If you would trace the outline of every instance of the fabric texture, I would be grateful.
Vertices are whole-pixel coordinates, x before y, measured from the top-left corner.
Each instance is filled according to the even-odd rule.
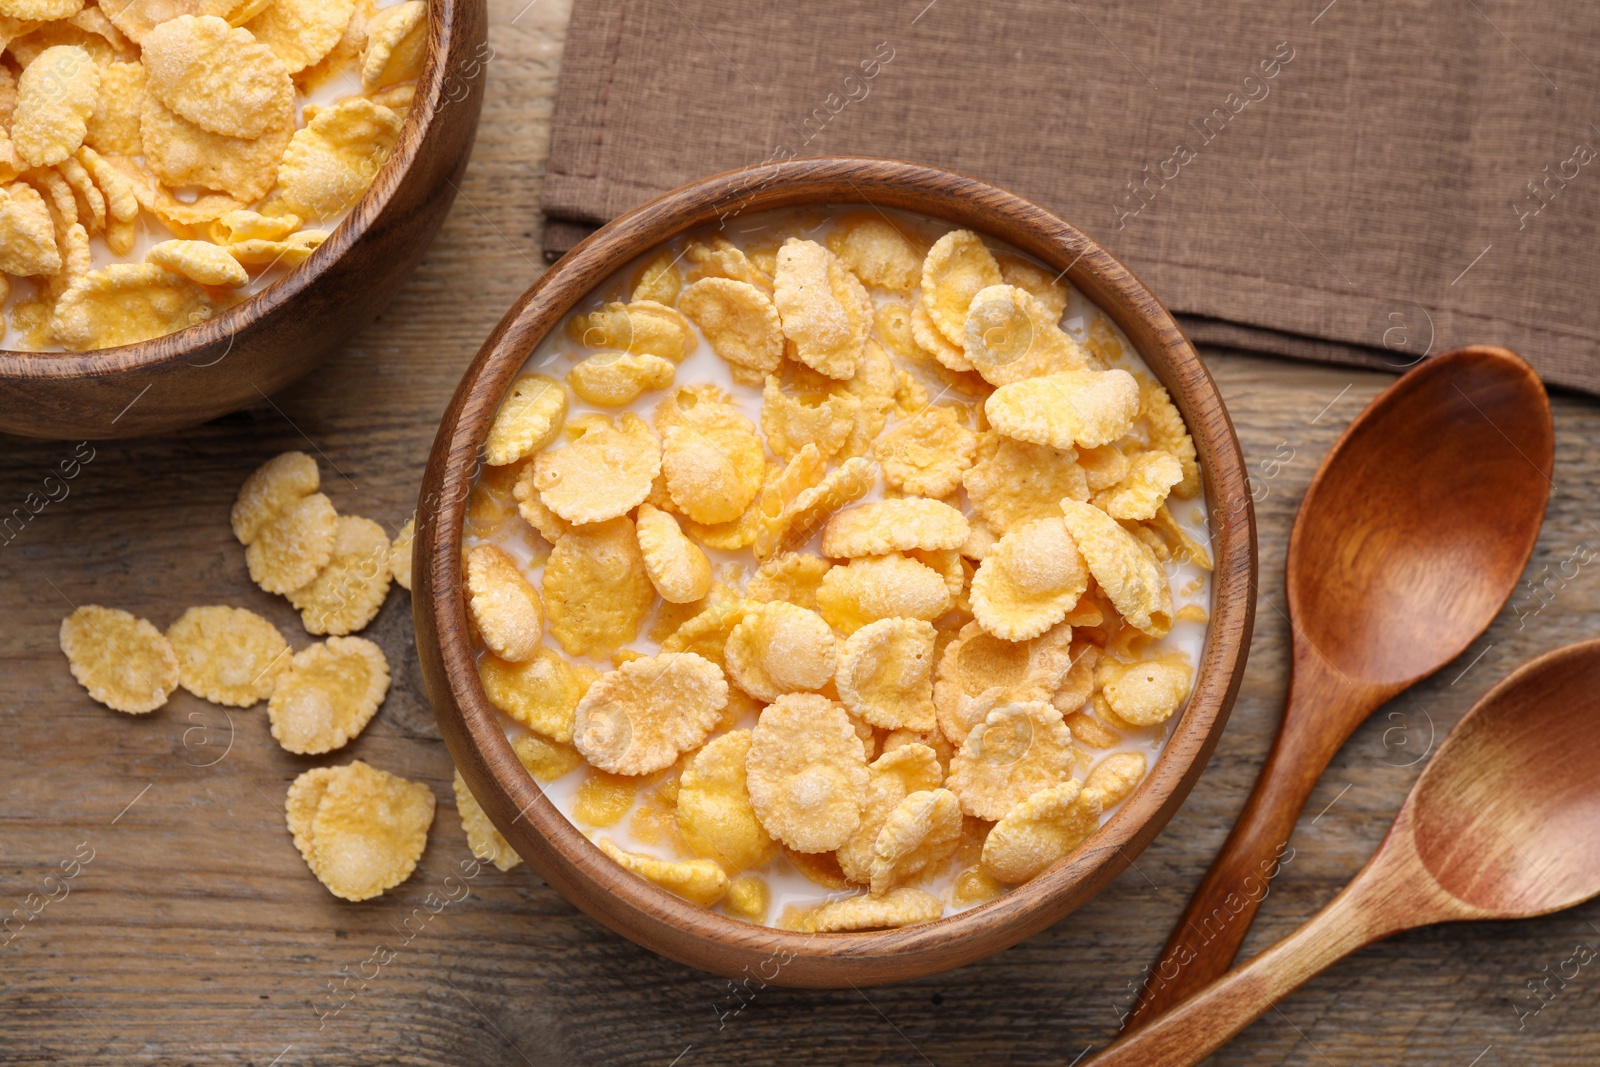
[[[1198,341],[1293,357],[1402,369],[1425,354],[1475,342],[1506,345],[1528,358],[1548,382],[1600,394],[1600,242],[1600,106],[1600,9],[1569,0],[1517,5],[1504,0],[1395,0],[1378,6],[1349,0],[1171,0],[1119,5],[1096,0],[946,0],[845,4],[801,0],[765,5],[725,0],[577,0],[565,48],[543,201],[546,254],[559,254],[597,226],[653,196],[718,171],[774,159],[861,154],[912,160],[978,177],[1042,204],[1096,239],[1142,278]]]

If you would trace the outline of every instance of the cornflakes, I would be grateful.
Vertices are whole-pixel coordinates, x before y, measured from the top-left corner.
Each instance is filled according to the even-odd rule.
[[[636,523],[636,533],[646,572],[652,584],[665,601],[682,604],[700,600],[710,592],[712,577],[711,564],[704,552],[683,534],[676,520],[668,513],[645,503],[639,506]]]
[[[471,618],[485,644],[497,657],[512,662],[526,662],[539,650],[543,629],[543,607],[537,591],[526,579],[515,561],[500,548],[481,543],[468,551],[466,565],[466,601]]]
[[[782,600],[814,611],[817,607],[816,593],[824,576],[831,566],[828,561],[812,553],[792,552],[769,559],[762,563],[747,585],[746,594],[751,601],[762,602]]]
[[[153,28],[140,44],[146,89],[176,114],[211,133],[240,138],[259,138],[270,129],[291,120],[295,91],[287,69],[266,45],[259,43],[249,31],[232,27],[224,19],[214,16],[180,15]]]
[[[1200,492],[1200,476],[1194,442],[1166,389],[1151,378],[1140,376],[1140,412],[1149,430],[1151,448],[1168,453],[1178,460],[1182,474],[1181,479],[1172,487],[1172,495],[1182,499],[1193,499]]]
[[[1131,625],[1151,636],[1162,636],[1170,630],[1172,607],[1171,589],[1164,572],[1151,550],[1105,513],[1089,505],[1064,499],[1061,503],[1067,528],[1087,564],[1090,573],[1122,617]]]
[[[427,37],[427,4],[421,0],[407,0],[392,7],[379,10],[366,25],[365,40],[361,61],[361,79],[363,88],[369,91],[401,81],[415,80],[420,73]]]
[[[792,346],[792,358],[836,380],[851,378],[873,322],[873,305],[860,281],[822,245],[790,237],[779,250],[773,300],[780,316],[784,336]]]
[[[847,636],[871,622],[891,618],[934,620],[950,609],[951,601],[948,586],[941,575],[922,564],[898,555],[853,559],[846,565],[829,569],[817,591],[818,608],[825,620],[835,629]]]
[[[59,342],[71,349],[101,348],[134,343],[163,335],[175,329],[208,321],[215,309],[204,290],[180,274],[156,264],[113,264],[78,277],[58,299],[49,328]]]
[[[477,858],[491,863],[499,870],[508,871],[520,864],[521,858],[496,828],[472,793],[457,769],[453,777],[453,791],[459,819],[471,852]]]
[[[1083,788],[1085,793],[1093,791],[1099,795],[1101,810],[1106,812],[1128,797],[1146,774],[1147,763],[1145,756],[1139,752],[1124,752],[1108,755],[1091,769],[1085,779]]]
[[[725,661],[725,646],[732,631],[742,620],[751,605],[739,599],[727,599],[709,602],[704,610],[684,623],[660,643],[663,653],[692,652],[721,666]]]
[[[639,782],[636,778],[596,771],[588,775],[573,795],[572,818],[593,827],[610,827],[621,821],[633,807],[637,796]]]
[[[570,654],[603,657],[615,648],[634,639],[655,596],[639,550],[633,524],[625,516],[574,528],[557,541],[544,570],[544,591],[548,630]]]
[[[779,600],[753,606],[730,632],[725,648],[726,669],[733,683],[758,700],[771,701],[784,693],[819,689],[832,678],[837,660],[833,632],[817,612]]]
[[[963,423],[951,407],[937,405],[926,408],[879,437],[874,447],[875,455],[881,463],[886,483],[909,494],[937,498],[946,497],[960,488],[963,473],[972,465],[977,446],[977,435]]]
[[[569,320],[567,331],[573,340],[594,348],[623,350],[635,354],[652,354],[679,364],[698,344],[692,327],[684,315],[675,309],[654,301],[637,299],[627,304],[612,302],[586,315],[576,315]]]
[[[933,696],[941,731],[952,745],[961,746],[974,728],[997,706],[1047,699],[1071,666],[1071,628],[1064,623],[1029,641],[1008,641],[990,634],[976,621],[965,624],[944,650],[936,668]]]
[[[663,251],[642,269],[633,286],[630,300],[635,301],[646,301],[669,306],[676,302],[682,287],[682,277],[676,265],[676,260],[670,251]]]
[[[786,911],[782,925],[787,929],[805,933],[820,933],[903,927],[937,919],[943,914],[943,904],[938,898],[920,889],[902,886],[881,896],[856,896],[835,900],[792,914]]]
[[[304,219],[325,219],[349,208],[364,193],[396,143],[401,125],[400,117],[388,108],[361,97],[351,97],[318,111],[305,128],[295,131],[281,155],[276,177],[284,206]],[[263,17],[294,0],[276,0]],[[251,196],[242,191],[235,192],[244,199],[256,199],[265,189]]]
[[[685,652],[635,659],[602,676],[590,687],[576,709],[573,744],[593,766],[616,774],[645,775],[673,764],[680,754],[701,744],[717,721],[729,693],[720,667],[696,654]]]
[[[835,511],[865,495],[875,485],[878,469],[876,465],[860,457],[850,459],[825,475],[820,474],[822,464],[815,451],[802,450],[790,463],[770,494],[764,490],[761,501],[761,520],[754,539],[755,557],[763,561],[778,553],[791,551],[808,542]],[[810,482],[812,474],[820,475],[819,481]]]
[[[858,398],[848,393],[792,394],[784,392],[776,376],[768,376],[765,383],[761,413],[761,427],[766,436],[768,445],[781,460],[789,461],[809,444],[816,449],[823,460],[830,459],[840,451],[851,437],[862,404]]]
[[[376,616],[386,597],[390,583],[389,541],[381,526],[368,519],[340,515],[336,521],[334,545],[329,561],[310,582],[288,594],[291,604],[301,612],[303,624],[309,634],[344,635],[361,630]]]
[[[721,866],[709,859],[702,859],[674,862],[664,861],[651,856],[623,851],[608,840],[603,839],[598,843],[602,852],[626,869],[694,903],[709,907],[724,897],[729,890],[730,880]]]
[[[241,608],[214,606],[189,608],[168,629],[166,637],[178,660],[180,684],[189,692],[211,702],[234,707],[249,707],[271,696],[279,676],[291,665],[288,645],[276,627],[258,615]]]
[[[248,546],[260,535],[261,531],[290,506],[318,490],[320,478],[316,461],[302,452],[292,451],[278,455],[260,466],[243,482],[232,508],[230,520],[234,535],[242,545]]]
[[[380,646],[360,637],[331,637],[325,642],[309,646],[294,655],[286,672],[279,678],[267,706],[273,737],[288,751],[304,755],[322,754],[341,747],[357,736],[374,715],[387,693],[391,674]]]
[[[571,746],[532,733],[515,739],[512,743],[513,751],[532,777],[541,782],[554,781],[583,764],[583,757]]]
[[[919,284],[922,268],[922,256],[916,245],[904,233],[879,216],[864,216],[844,222],[828,236],[826,245],[862,283],[904,293],[909,292]]]
[[[23,68],[17,83],[17,97],[10,130],[12,143],[21,162],[31,167],[48,167],[62,162],[78,150],[87,134],[88,122],[98,100],[99,68],[87,51],[74,45],[58,45],[46,49]]]
[[[159,243],[151,247],[146,254],[147,261],[167,268],[203,285],[233,287],[245,284],[249,279],[249,275],[239,261],[222,248],[209,242],[199,241],[174,240]]]
[[[730,884],[728,893],[723,902],[724,909],[731,915],[753,923],[764,923],[770,909],[771,891],[766,881],[755,875],[745,874],[734,878]]]
[[[912,743],[886,752],[868,766],[868,779],[859,828],[836,850],[840,869],[849,880],[865,885],[870,882],[875,845],[885,822],[901,801],[911,794],[938,788],[943,781],[943,771],[934,750],[924,745]]]
[[[1098,371],[1084,370],[1057,373],[1023,380],[999,387],[985,402],[985,411],[992,427],[1005,436],[1063,449],[1073,445],[1092,448],[1118,440],[1131,428],[1138,411],[1138,386],[1130,374],[1121,370]]]
[[[528,729],[558,742],[572,741],[575,710],[586,688],[571,666],[553,650],[541,647],[526,662],[512,663],[490,654],[479,660],[479,675],[486,695],[491,703]]]
[[[1088,360],[1075,340],[1061,330],[1045,307],[1027,291],[1007,284],[982,289],[972,299],[965,323],[964,355],[985,380],[997,386],[1060,372],[1089,369]]]
[[[889,618],[867,624],[848,637],[839,656],[836,681],[840,702],[872,726],[893,730],[902,728],[922,732],[935,728],[932,675],[934,656],[935,630],[931,623],[919,619]]]
[[[257,138],[239,138],[213,133],[173,112],[152,92],[145,92],[140,120],[143,154],[151,172],[172,188],[195,186],[224,192],[244,204],[264,197],[279,178],[279,165],[295,134],[292,110],[279,116],[279,122]],[[235,202],[223,210],[236,208],[243,205]]]
[[[25,183],[15,182],[0,190],[0,270],[12,275],[23,276],[52,275],[61,269],[62,262],[49,209],[40,193]]]
[[[870,885],[873,895],[880,896],[929,867],[942,863],[953,854],[961,839],[963,823],[959,800],[949,789],[941,789],[911,793],[889,814],[875,842],[870,872]]]
[[[408,592],[412,590],[413,548],[415,529],[415,518],[413,517],[404,524],[391,544],[389,557],[390,563],[390,571],[393,581]]]
[[[766,465],[761,441],[752,423],[730,404],[697,398],[695,393],[681,390],[658,406],[656,420],[662,432],[662,470],[672,502],[684,515],[698,523],[717,524],[739,519],[761,488]]]
[[[1066,308],[1069,297],[1067,287],[1059,280],[1065,272],[1053,275],[1034,264],[1017,256],[1002,253],[994,255],[1004,283],[1025,290],[1042,304],[1051,323],[1058,323]]]
[[[650,354],[636,355],[624,352],[601,352],[578,363],[567,375],[567,383],[580,398],[597,406],[614,407],[629,404],[644,392],[666,388],[674,382],[675,366],[672,362]]]
[[[294,74],[320,61],[339,41],[354,12],[354,0],[275,0],[243,26],[258,40],[266,44],[282,61],[289,73]]]
[[[1183,475],[1182,468],[1177,458],[1163,451],[1148,451],[1137,454],[1130,459],[1128,474],[1116,485],[1097,494],[1094,503],[1114,519],[1133,521],[1153,519],[1172,488],[1181,482]]]
[[[1068,855],[1098,828],[1101,810],[1100,793],[1082,789],[1074,779],[1038,791],[1019,803],[996,823],[985,842],[982,855],[982,864],[985,871],[1002,882],[1016,883],[1029,880]]]
[[[1003,704],[990,711],[984,721],[975,726],[953,758],[946,784],[960,799],[964,813],[990,821],[1002,818],[1011,808],[1037,791],[1059,783],[1068,777],[1076,757],[1071,737],[1060,712],[1044,700]]]
[[[935,326],[924,304],[920,301],[913,306],[910,315],[910,328],[913,341],[919,349],[949,371],[957,373],[973,372],[974,368],[966,357],[963,345],[950,342]]]
[[[141,714],[160,709],[182,678],[180,660],[167,638],[149,622],[124,611],[87,604],[78,608],[60,624],[59,642],[73,676],[92,699],[112,709],[131,714]]]
[[[967,521],[958,509],[937,500],[909,497],[872,502],[835,513],[823,530],[822,551],[825,556],[836,558],[882,555],[895,551],[958,549],[970,534]]]
[[[1073,448],[1058,449],[1048,445],[1019,441],[1009,437],[998,437],[998,445],[990,456],[980,458],[961,477],[975,513],[1001,534],[1035,520],[1058,516],[1061,499],[1089,500],[1089,492],[1086,475]]]
[[[961,348],[965,338],[965,324],[971,301],[980,290],[1004,283],[999,267],[979,236],[968,230],[956,230],[945,234],[932,246],[923,262],[921,281],[921,302],[931,323],[950,345]],[[971,367],[953,367],[950,369],[965,370]]]
[[[751,730],[736,730],[711,740],[687,764],[679,781],[676,804],[677,821],[686,843],[698,855],[715,860],[731,874],[760,866],[776,855],[777,845],[760,822],[750,800],[746,782],[746,763],[751,743]]]
[[[1151,659],[1130,663],[1104,659],[1098,667],[1097,682],[1113,712],[1122,720],[1136,726],[1149,726],[1164,722],[1174,714],[1189,692],[1194,672],[1183,653],[1168,653]]]
[[[786,694],[764,709],[753,732],[747,766],[749,795],[756,812],[767,831],[795,851],[810,853],[831,851],[841,846],[858,829],[869,777],[863,749],[843,708],[817,694]]]
[[[682,256],[694,266],[689,275],[692,282],[705,278],[721,278],[747,283],[767,295],[771,294],[773,286],[770,271],[757,264],[742,250],[723,237],[712,235],[709,246],[699,241],[690,241]]]
[[[681,311],[701,329],[716,354],[733,366],[737,381],[741,371],[755,381],[777,369],[784,353],[784,333],[778,310],[765,292],[746,282],[720,277],[707,277],[693,283],[682,292],[678,304]]]
[[[310,868],[334,895],[353,901],[368,900],[407,880],[424,851],[436,801],[427,786],[375,769],[357,760],[328,777],[312,822]]]
[[[338,517],[330,500],[322,493],[311,493],[288,504],[260,530],[246,548],[246,560],[251,579],[268,593],[287,594],[310,583],[333,556],[338,525]]]
[[[623,516],[646,499],[657,474],[663,471],[662,443],[648,423],[629,411],[616,423],[607,415],[585,415],[569,424],[568,432],[577,436],[566,448],[543,452],[534,458],[534,484],[544,505],[570,524],[591,524]]]
[[[1004,535],[980,564],[972,582],[971,606],[978,623],[991,633],[1006,640],[1019,641],[1034,638],[1062,620],[1088,587],[1089,570],[1061,518],[1037,519]]]

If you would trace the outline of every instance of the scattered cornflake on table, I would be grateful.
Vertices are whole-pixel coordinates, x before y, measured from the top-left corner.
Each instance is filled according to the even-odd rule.
[[[404,882],[412,873],[425,848],[435,809],[435,797],[425,784],[409,781],[356,760],[348,765],[307,770],[290,786],[286,804],[286,822],[294,842],[314,874],[336,896],[353,901],[368,900]]]

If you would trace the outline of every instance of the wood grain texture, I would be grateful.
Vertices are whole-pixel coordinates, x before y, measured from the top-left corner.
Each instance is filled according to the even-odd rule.
[[[1091,240],[1052,214],[1006,191],[950,172],[893,161],[828,157],[765,165],[707,178],[624,214],[575,248],[520,299],[485,343],[447,409],[422,484],[416,532],[415,619],[419,662],[446,741],[471,790],[503,834],[539,874],[593,917],[654,951],[735,980],[752,974],[774,985],[838,988],[899,982],[956,967],[1010,946],[1072,912],[1133,861],[1176,811],[1205,766],[1236,695],[1252,624],[1255,578],[1253,515],[1239,447],[1209,373],[1165,310],[1126,268]],[[491,424],[507,390],[534,348],[597,283],[664,242],[735,214],[838,202],[893,207],[945,220],[1006,241],[1059,270],[1118,324],[1171,394],[1195,440],[1211,508],[1212,595],[1210,624],[1186,708],[1151,771],[1102,829],[1059,867],[963,914],[901,929],[827,934],[800,934],[744,923],[688,903],[612,863],[548,801],[510,748],[499,716],[482,689],[462,589],[462,530],[468,496]]]
[[[1475,346],[1442,353],[1405,373],[1354,420],[1322,463],[1296,514],[1286,564],[1287,612],[1292,625],[1292,676],[1281,730],[1242,813],[1172,932],[1127,1028],[1133,1029],[1172,1009],[1229,970],[1302,811],[1325,768],[1356,727],[1394,695],[1457,657],[1493,620],[1513,593],[1537,539],[1550,491],[1553,431],[1547,396],[1531,366],[1503,347]]]
[[[82,353],[28,353],[0,351],[0,432],[59,439],[110,439],[176,431],[256,403],[299,378],[380,312],[415,268],[447,217],[466,164],[483,99],[487,22],[485,0],[437,0],[430,9],[428,54],[417,82],[414,102],[393,152],[351,214],[302,265],[262,291],[189,330],[130,345]]]
[[[176,437],[101,445],[70,487],[0,547],[0,905],[15,909],[87,836],[96,858],[9,948],[0,971],[0,1063],[273,1063],[662,1065],[834,1063],[1059,1065],[1111,1039],[1166,935],[1241,807],[1277,727],[1289,669],[1282,575],[1290,522],[1312,472],[1341,429],[1392,376],[1203,351],[1240,434],[1257,498],[1260,575],[1256,630],[1242,691],[1210,765],[1180,812],[1130,869],[1065,921],[990,959],[937,977],[858,992],[737,987],[647,953],[585,917],[524,869],[484,872],[402,948],[404,922],[467,853],[449,798],[451,767],[420,686],[405,595],[397,590],[367,634],[386,648],[396,678],[386,705],[348,754],[429,783],[441,803],[427,852],[414,879],[379,901],[353,906],[330,897],[295,854],[276,804],[305,765],[272,743],[262,711],[233,712],[235,745],[211,768],[227,719],[182,693],[157,714],[134,720],[92,705],[70,679],[55,642],[70,601],[102,600],[168,623],[190,604],[232,603],[258,610],[295,635],[299,616],[251,586],[226,516],[239,482],[263,459],[286,448],[318,449],[335,504],[396,529],[410,513],[440,414],[482,339],[540,271],[535,211],[567,8],[563,0],[491,0],[489,84],[474,156],[442,234],[389,308],[305,380],[255,407]],[[1578,944],[1600,945],[1600,905],[1539,920],[1419,930],[1362,950],[1307,984],[1212,1058],[1221,1067],[1347,1064],[1554,1067],[1600,1058],[1600,971],[1591,964],[1561,987],[1557,975]],[[1497,679],[1530,656],[1593,634],[1600,593],[1595,503],[1600,486],[1600,403],[1556,394],[1554,491],[1527,580],[1480,641],[1360,726],[1317,786],[1243,952],[1258,953],[1322,907],[1371,855],[1422,767],[1419,757]],[[0,440],[0,515],[10,515],[75,446]],[[374,979],[360,973],[379,943],[399,950]],[[346,1008],[321,1017],[347,979]],[[1528,981],[1549,982],[1540,1014]]]

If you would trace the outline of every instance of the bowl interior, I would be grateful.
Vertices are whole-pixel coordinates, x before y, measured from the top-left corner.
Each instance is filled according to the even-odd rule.
[[[1254,528],[1241,453],[1210,375],[1164,308],[1125,267],[1069,224],[1013,194],[949,172],[894,161],[840,158],[770,164],[716,176],[654,200],[597,232],[546,273],[506,315],[474,360],[445,414],[428,467],[418,511],[414,610],[422,669],[446,739],[467,783],[509,841],[548,882],[597,919],[649,948],[695,966],[733,976],[759,972],[770,983],[825,986],[901,980],[959,965],[1014,943],[1059,919],[1093,895],[1147,845],[1187,795],[1217,739],[1240,680],[1253,616]],[[684,232],[746,212],[821,204],[882,206],[933,216],[1011,244],[1057,269],[1120,327],[1178,404],[1195,440],[1208,496],[1214,567],[1209,624],[1189,700],[1145,779],[1097,834],[1054,868],[984,904],[930,923],[898,929],[810,936],[749,924],[695,906],[613,865],[551,804],[517,761],[478,679],[461,590],[462,523],[487,429],[508,386],[534,347],[594,287],[635,256]]]

